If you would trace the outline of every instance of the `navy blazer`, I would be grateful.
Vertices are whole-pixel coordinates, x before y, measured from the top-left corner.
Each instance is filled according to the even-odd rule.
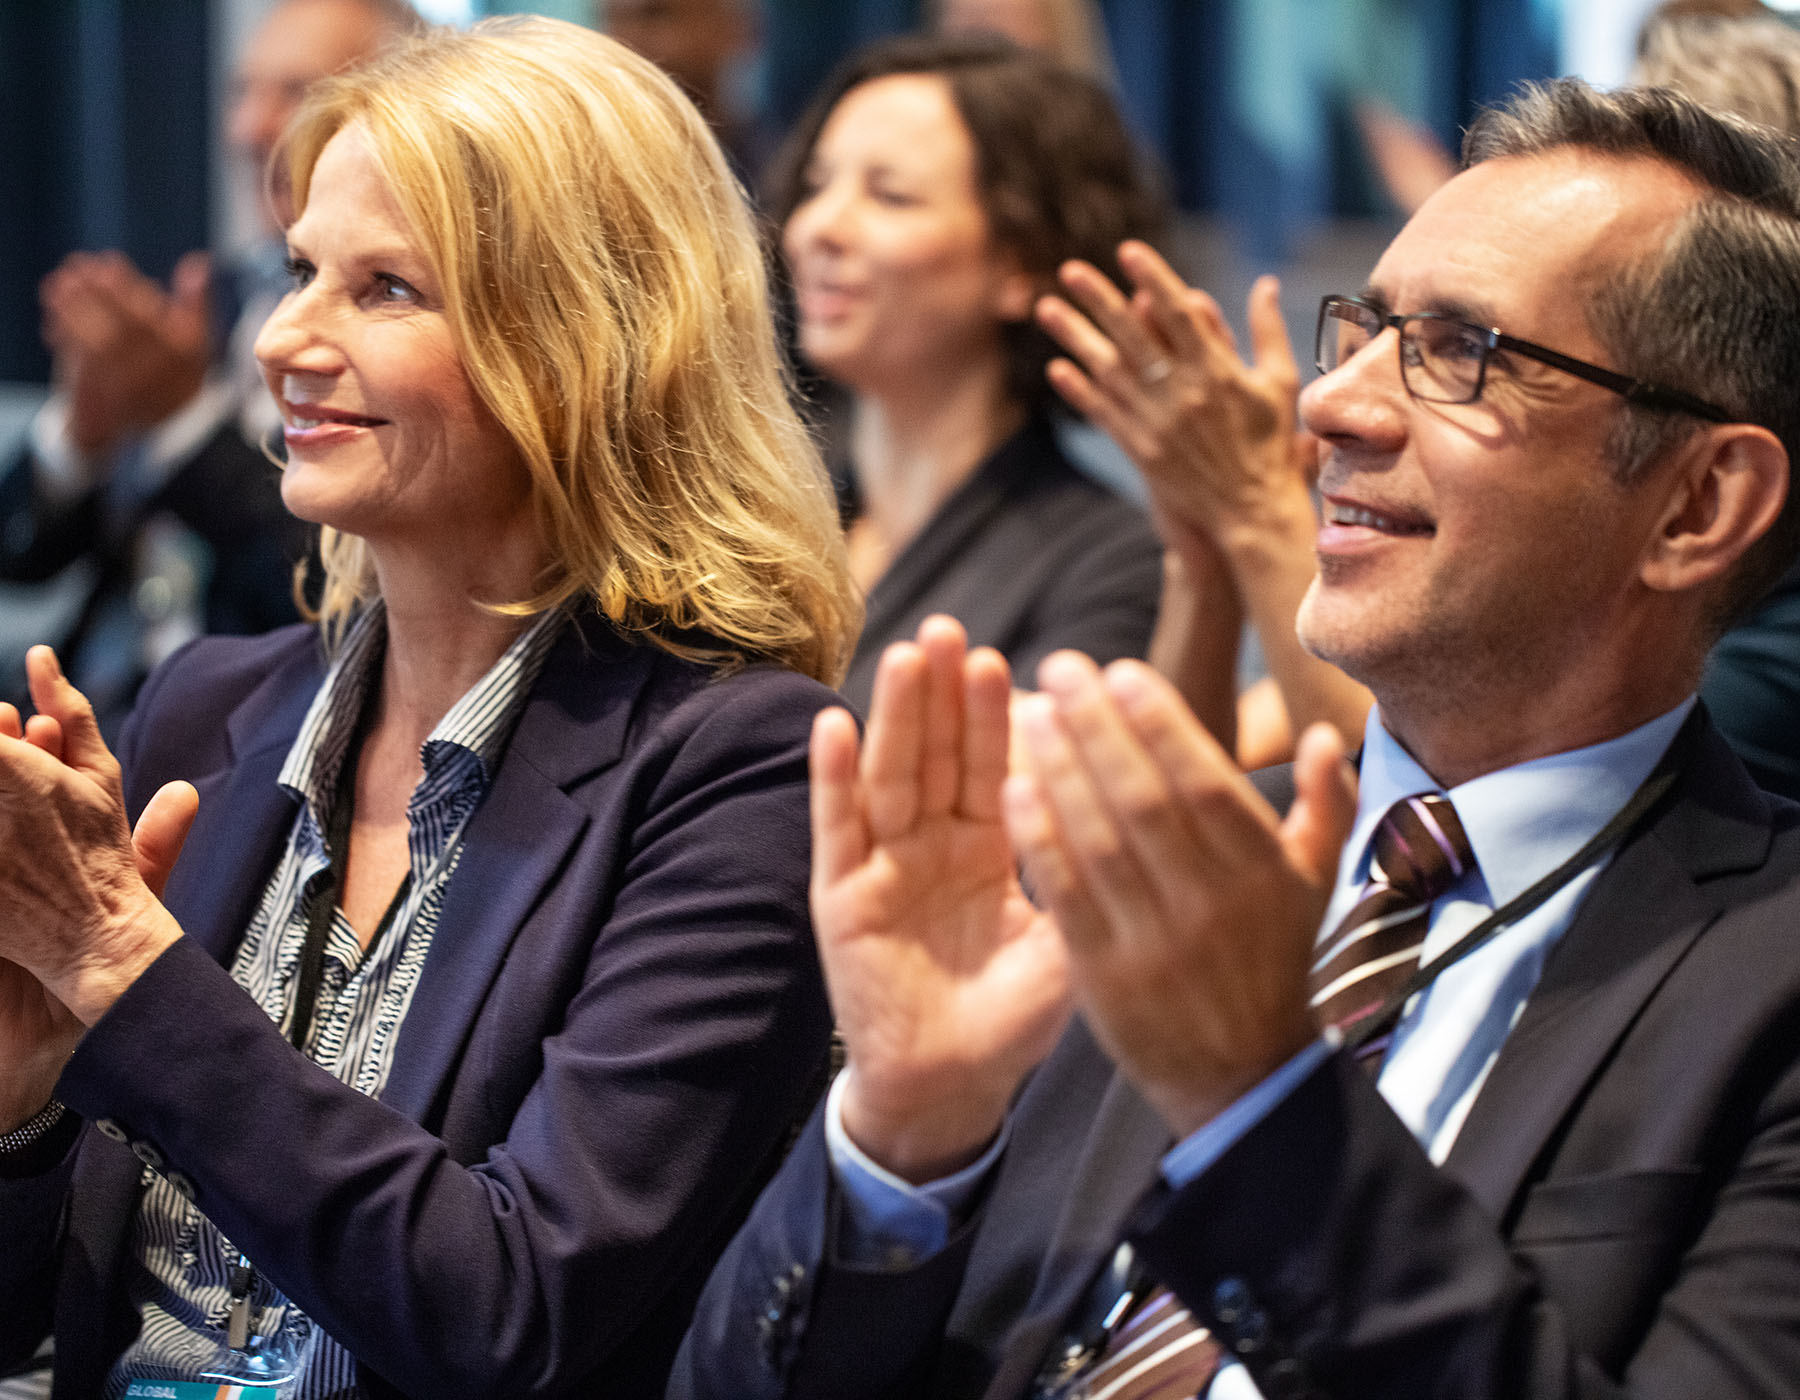
[[[936,1256],[893,1271],[848,1265],[832,1254],[836,1203],[818,1114],[708,1285],[669,1394],[723,1400],[1023,1397],[1121,1239],[1132,1239],[1157,1275],[1247,1364],[1265,1397],[1618,1397],[1729,1400],[1800,1394],[1800,808],[1760,793],[1710,726],[1672,794],[1634,833],[1595,883],[1500,1052],[1442,1169],[1436,1168],[1351,1059],[1335,1056],[1185,1189],[1170,1192],[1158,1174],[1171,1134],[1077,1021],[1020,1097],[1005,1154],[976,1211]]]
[[[55,1172],[0,1186],[0,1363],[27,1353],[54,1321],[57,1400],[93,1396],[137,1323],[124,1295],[128,1235],[145,1168],[165,1172],[288,1295],[357,1357],[370,1394],[445,1397],[657,1394],[699,1287],[817,1085],[829,1027],[807,913],[806,738],[813,713],[836,697],[810,679],[765,665],[724,677],[590,622],[566,629],[547,660],[465,841],[381,1100],[363,1097],[299,1055],[225,971],[297,811],[274,780],[323,674],[315,632],[295,626],[259,639],[203,639],[159,671],[146,687],[122,752],[133,812],[171,777],[196,781],[201,812],[165,895],[186,933],[86,1035],[57,1092],[89,1121],[77,1151]]]

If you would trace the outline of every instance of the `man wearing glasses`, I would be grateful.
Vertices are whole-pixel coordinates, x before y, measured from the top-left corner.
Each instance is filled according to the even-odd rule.
[[[1141,665],[1052,656],[1015,714],[1025,771],[1007,777],[1006,670],[941,618],[885,659],[865,740],[840,713],[814,729],[814,914],[849,1067],[713,1278],[676,1374],[675,1395],[1031,1397],[1735,1397],[1800,1394],[1800,810],[1759,792],[1692,700],[1708,645],[1794,554],[1788,463],[1800,440],[1800,170],[1786,145],[1661,92],[1598,94],[1572,81],[1529,92],[1472,130],[1466,171],[1420,208],[1357,296],[1326,299],[1302,418],[1321,442],[1319,570],[1298,618],[1303,641],[1374,691],[1355,792],[1337,739],[1318,729],[1302,740],[1284,819],[1236,772],[1167,685]],[[1123,336],[1117,354],[1142,379],[1166,377]],[[1012,880],[1013,852],[1044,911]]]

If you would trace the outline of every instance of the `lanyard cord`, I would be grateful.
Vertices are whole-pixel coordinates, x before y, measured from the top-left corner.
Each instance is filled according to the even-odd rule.
[[[356,776],[362,748],[372,722],[375,705],[373,695],[365,701],[336,773],[329,828],[325,834],[327,863],[324,878],[318,881],[309,906],[306,931],[297,965],[294,996],[287,1038],[295,1048],[303,1051],[311,1031],[323,978],[325,949],[342,889],[355,803]],[[394,920],[410,889],[410,870],[400,883],[370,942],[378,942]]]
[[[1674,786],[1702,727],[1697,704],[1651,773],[1605,826],[1567,860],[1489,915],[1432,961],[1424,964],[1374,1012],[1343,1038],[1343,1047],[1353,1053],[1391,1028],[1412,996],[1429,987],[1443,972],[1490,941],[1500,930],[1538,908],[1596,860],[1622,842]]]

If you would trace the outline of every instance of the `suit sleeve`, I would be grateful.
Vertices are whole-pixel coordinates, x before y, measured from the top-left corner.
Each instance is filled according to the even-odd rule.
[[[498,1094],[493,1073],[524,1074],[526,1086],[499,1140],[476,1162],[457,1161],[444,1141],[380,1101],[364,1097],[295,1053],[228,973],[188,939],[172,947],[91,1030],[65,1072],[60,1096],[90,1117],[106,1116],[191,1185],[198,1205],[285,1292],[362,1362],[365,1389],[440,1397],[586,1394],[603,1377],[611,1395],[639,1395],[660,1387],[685,1308],[815,1085],[828,1025],[807,916],[806,729],[827,692],[798,678],[761,673],[708,686],[657,722],[624,762],[634,765],[623,837],[610,868],[585,844],[546,896],[546,907],[583,922],[578,958],[547,1038],[471,1041],[479,1093]],[[493,1006],[483,1016],[540,1018],[544,1008]]]
[[[1248,1367],[1267,1400],[1320,1396],[1449,1394],[1476,1400],[1601,1400],[1794,1395],[1800,1366],[1800,1078],[1791,1066],[1763,1103],[1754,1135],[1651,1311],[1634,1329],[1628,1355],[1601,1357],[1584,1352],[1573,1315],[1548,1296],[1522,1243],[1530,1230],[1515,1225],[1515,1247],[1463,1189],[1434,1166],[1350,1058],[1336,1055],[1197,1180],[1177,1191],[1158,1190],[1140,1208],[1130,1233],[1152,1268]],[[1634,1187],[1669,1185],[1667,1175],[1614,1173],[1602,1193],[1563,1218],[1563,1244],[1630,1248],[1630,1211],[1668,1206]],[[1647,1279],[1619,1278],[1620,1294],[1642,1289]],[[1556,1248],[1557,1225],[1549,1221],[1539,1247]],[[1604,1311],[1606,1300],[1583,1297],[1578,1304]]]
[[[954,1232],[943,1250],[899,1268],[859,1267],[840,1260],[835,1244],[841,1205],[831,1169],[821,1107],[715,1270],[678,1356],[667,1400],[899,1400],[925,1394],[978,1227],[973,1220]]]

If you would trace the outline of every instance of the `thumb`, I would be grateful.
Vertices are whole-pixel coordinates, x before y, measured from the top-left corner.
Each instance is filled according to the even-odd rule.
[[[133,852],[138,873],[154,895],[160,899],[169,875],[179,856],[198,810],[197,790],[187,782],[177,781],[166,784],[155,793],[139,818],[132,836]]]
[[[174,300],[185,309],[195,311],[203,315],[207,312],[211,293],[211,259],[205,251],[195,251],[185,254],[175,265],[171,279],[171,289]]]
[[[47,644],[31,647],[26,657],[28,687],[36,710],[59,724],[62,732],[62,758],[69,766],[110,780],[117,768],[103,739],[91,703],[64,675],[53,650]]]
[[[1291,863],[1316,884],[1328,884],[1335,876],[1340,852],[1354,822],[1356,807],[1356,779],[1345,759],[1344,742],[1334,727],[1323,722],[1310,725],[1300,738],[1294,766],[1296,798],[1281,826],[1281,841]]]
[[[189,338],[204,338],[210,335],[211,321],[211,259],[205,251],[195,251],[184,255],[177,263],[171,276],[171,311]]]

